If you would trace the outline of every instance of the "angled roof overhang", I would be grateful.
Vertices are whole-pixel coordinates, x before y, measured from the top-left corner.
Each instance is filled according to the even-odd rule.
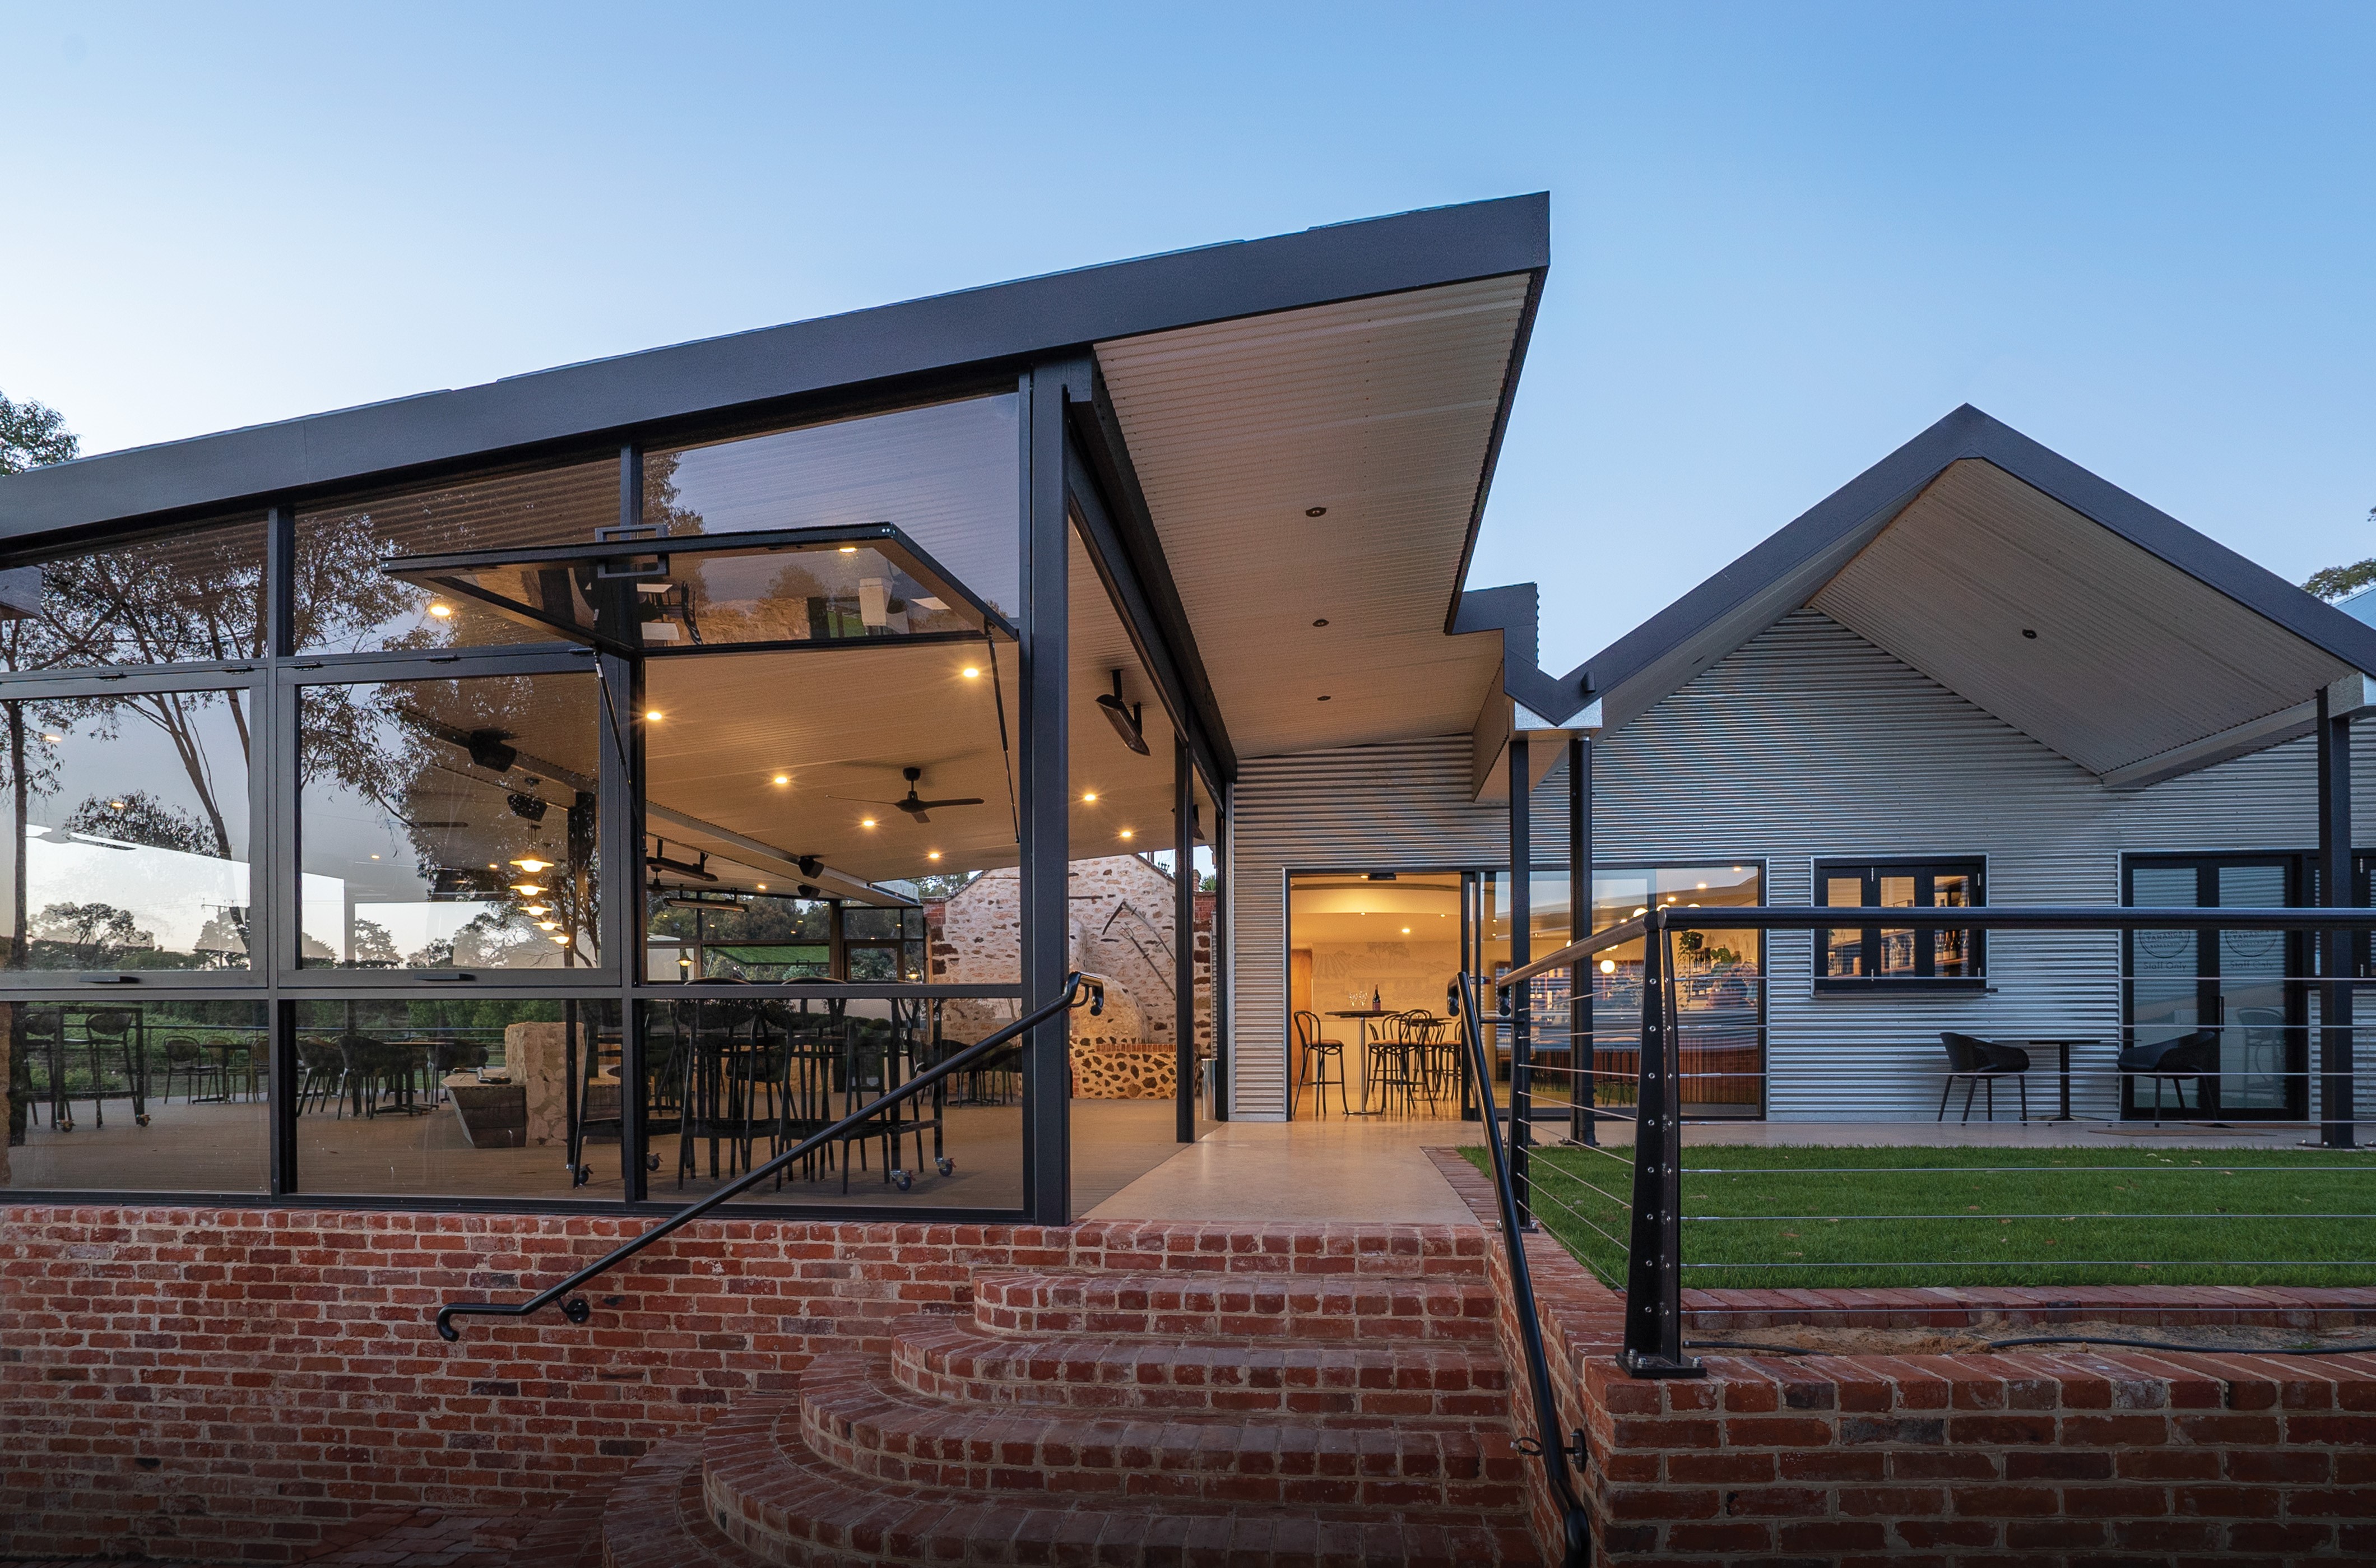
[[[1113,263],[646,351],[37,469],[0,481],[0,540],[54,533],[137,518],[184,516],[412,470],[484,464],[666,423],[872,387],[886,389],[1022,363],[1112,340],[1514,273],[1539,273],[1548,264],[1549,197],[1538,194],[1442,208]]]
[[[2138,788],[2306,733],[2322,690],[2340,714],[2376,704],[2376,631],[1972,408],[1959,409],[1562,679],[1528,669],[1511,689],[1556,722],[1620,727],[1791,611],[1812,606],[2117,788]],[[1531,644],[1531,594],[1491,618],[1526,617]]]

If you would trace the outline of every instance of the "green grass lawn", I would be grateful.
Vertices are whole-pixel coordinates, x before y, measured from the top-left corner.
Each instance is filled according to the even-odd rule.
[[[1682,1241],[1686,1289],[2121,1284],[2376,1285],[2376,1153],[2168,1148],[1883,1147],[1697,1146],[1684,1148]],[[1600,1278],[1622,1286],[1629,1226],[1633,1150],[1537,1148],[1532,1155],[1537,1218]],[[1462,1151],[1490,1172],[1483,1147]]]

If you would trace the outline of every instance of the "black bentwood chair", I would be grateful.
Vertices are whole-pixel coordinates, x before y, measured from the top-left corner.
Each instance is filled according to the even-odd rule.
[[[1988,1120],[1993,1121],[1993,1082],[2002,1077],[2013,1077],[2020,1090],[2022,1121],[2027,1121],[2026,1075],[2031,1064],[2027,1051],[2022,1048],[1993,1042],[1966,1034],[1942,1031],[1942,1038],[1949,1061],[1937,1120],[1942,1121],[1954,1081],[1966,1081],[1966,1095],[1962,1120],[1967,1123],[1975,1093],[1986,1085]]]
[[[1335,1084],[1338,1091],[1340,1115],[1349,1109],[1344,1069],[1342,1042],[1323,1037],[1318,1014],[1309,1011],[1296,1011],[1292,1016],[1298,1042],[1304,1053],[1296,1090],[1296,1099],[1300,1100],[1307,1082],[1313,1087],[1315,1118],[1325,1115],[1325,1090],[1330,1082],[1328,1065],[1335,1064]]]
[[[2157,1126],[2162,1108],[2162,1084],[2168,1080],[2180,1111],[2186,1111],[2184,1083],[2192,1078],[2196,1087],[2194,1109],[2199,1114],[2208,1109],[2204,1080],[2216,1080],[2219,1071],[2220,1038],[2218,1030],[2205,1028],[2162,1042],[2129,1046],[2118,1055],[2117,1069],[2124,1075],[2152,1077],[2155,1087],[2155,1119]]]

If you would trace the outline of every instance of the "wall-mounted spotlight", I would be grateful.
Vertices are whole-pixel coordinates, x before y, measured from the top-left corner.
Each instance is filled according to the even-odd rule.
[[[1125,704],[1122,695],[1122,671],[1118,668],[1111,672],[1113,689],[1111,695],[1101,695],[1096,700],[1123,742],[1131,751],[1142,755],[1150,754],[1141,725],[1143,704]]]

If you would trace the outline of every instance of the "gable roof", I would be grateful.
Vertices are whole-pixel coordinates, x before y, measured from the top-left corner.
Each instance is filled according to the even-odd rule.
[[[2305,732],[2318,692],[2339,683],[2343,711],[2362,707],[2361,671],[2376,671],[2376,631],[1968,405],[1959,408],[1562,679],[1530,669],[1506,682],[1512,696],[1552,724],[1566,723],[1597,701],[1602,726],[1620,727],[1788,612],[1811,605],[2119,788],[2144,785]],[[1533,646],[1531,591],[1479,616],[1527,618],[1522,643]]]

